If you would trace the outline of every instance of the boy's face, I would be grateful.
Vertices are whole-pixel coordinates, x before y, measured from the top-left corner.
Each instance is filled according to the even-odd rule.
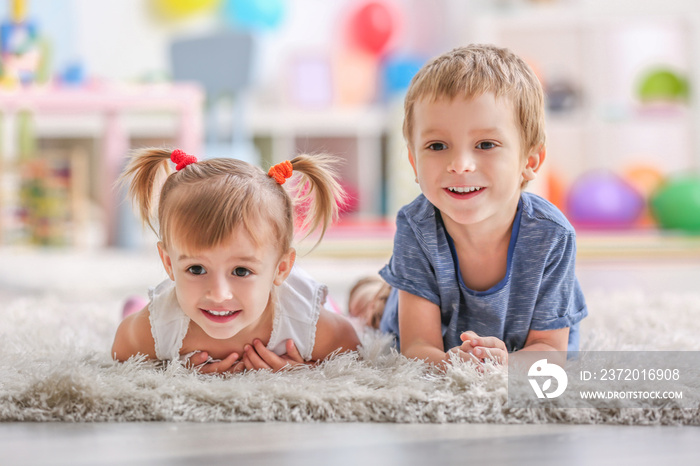
[[[421,189],[426,198],[440,210],[445,220],[467,225],[494,221],[499,223],[510,221],[519,199],[522,180],[532,180],[545,154],[536,152],[525,157],[521,145],[519,126],[516,122],[514,108],[509,99],[496,98],[492,92],[472,98],[440,99],[433,101],[423,99],[416,102],[414,110],[413,133],[409,142],[409,157]]]
[[[273,285],[280,285],[288,276],[294,261],[294,250],[291,249],[280,258],[277,249],[270,245],[256,245],[244,228],[238,227],[228,239],[218,246],[197,251],[185,251],[173,240],[167,250],[159,243],[159,251],[166,271],[175,284],[177,299],[186,315],[212,338],[221,339],[231,338],[244,329],[253,329],[262,322]]]

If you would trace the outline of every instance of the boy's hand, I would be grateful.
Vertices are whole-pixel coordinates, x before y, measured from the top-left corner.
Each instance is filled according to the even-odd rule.
[[[271,369],[275,372],[289,368],[298,365],[305,364],[304,360],[301,356],[294,343],[290,338],[286,342],[286,347],[287,353],[281,356],[279,356],[265,347],[265,346],[259,339],[255,339],[252,345],[246,345],[244,349],[244,353],[241,364],[244,366],[236,369],[243,370]]]
[[[487,359],[491,359],[498,364],[506,365],[508,361],[508,352],[503,341],[495,337],[480,337],[473,330],[461,333],[460,338],[463,342],[459,349],[464,352],[473,355],[479,362],[483,362]]]

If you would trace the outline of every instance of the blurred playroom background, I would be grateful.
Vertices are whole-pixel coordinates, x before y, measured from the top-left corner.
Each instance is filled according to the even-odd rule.
[[[353,259],[374,267],[390,257],[394,213],[418,194],[401,134],[403,94],[413,74],[429,57],[470,42],[487,42],[511,48],[526,59],[537,72],[547,92],[548,156],[542,176],[529,188],[558,205],[578,229],[580,257],[591,261],[668,259],[697,265],[700,254],[700,30],[700,11],[695,0],[121,0],[0,0],[0,259],[4,265],[0,288],[72,278],[70,273],[54,273],[69,260],[85,269],[94,265],[79,258],[97,257],[112,270],[134,265],[129,258],[146,252],[154,259],[154,236],[143,229],[114,183],[130,149],[150,145],[178,147],[198,156],[234,156],[266,167],[300,152],[330,152],[343,158],[342,181],[352,198],[339,222],[312,256]],[[126,273],[137,280],[139,266]],[[364,268],[341,269],[361,275]]]

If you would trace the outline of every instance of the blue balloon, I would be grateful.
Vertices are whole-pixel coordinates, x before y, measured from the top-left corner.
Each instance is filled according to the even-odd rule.
[[[406,57],[400,58],[391,58],[385,62],[383,75],[384,83],[384,91],[387,96],[392,96],[396,94],[404,92],[408,87],[413,77],[420,69],[423,66],[424,60],[416,57]]]
[[[271,30],[277,28],[281,23],[285,13],[283,0],[226,0],[223,8],[223,12],[226,18],[235,26],[243,29],[266,30]]]

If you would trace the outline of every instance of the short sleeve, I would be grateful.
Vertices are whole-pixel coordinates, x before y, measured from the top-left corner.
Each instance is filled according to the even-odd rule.
[[[574,232],[567,232],[552,244],[544,270],[536,301],[531,327],[534,330],[553,330],[573,326],[587,315],[587,309],[583,295],[575,275],[576,242]]]
[[[177,360],[189,325],[190,319],[182,310],[177,300],[174,283],[171,279],[166,279],[154,288],[149,289],[149,317],[151,325],[151,330],[155,345],[156,357],[160,360]]]
[[[405,213],[401,210],[396,219],[397,229],[394,240],[393,254],[389,262],[379,273],[386,282],[393,287],[423,298],[439,306],[440,302],[439,289],[435,269],[431,261],[429,251],[433,248],[437,248],[435,230],[429,231],[420,231],[411,227]]]

